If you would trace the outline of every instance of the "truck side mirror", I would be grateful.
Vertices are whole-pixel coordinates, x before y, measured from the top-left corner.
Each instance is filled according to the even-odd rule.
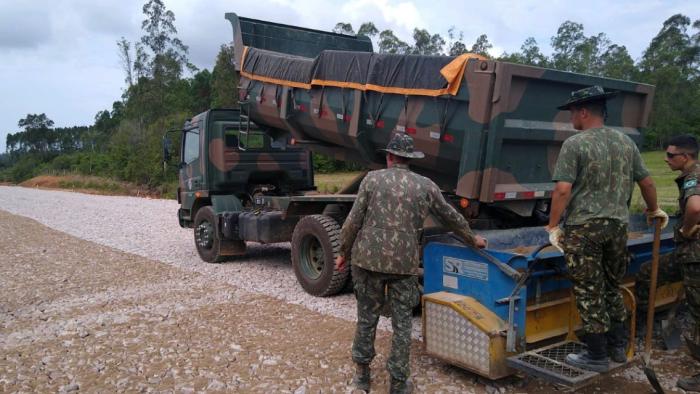
[[[164,136],[162,143],[163,153],[163,160],[164,164],[167,164],[171,159],[171,155],[170,151],[171,141],[167,136]]]

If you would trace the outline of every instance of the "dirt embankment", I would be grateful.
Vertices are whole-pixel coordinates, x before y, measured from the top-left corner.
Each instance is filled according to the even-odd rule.
[[[174,194],[169,192],[162,188],[158,189],[154,189],[130,183],[92,176],[74,175],[41,175],[20,183],[19,185],[24,187],[74,191],[88,194],[107,195],[116,195],[155,198],[174,198]]]

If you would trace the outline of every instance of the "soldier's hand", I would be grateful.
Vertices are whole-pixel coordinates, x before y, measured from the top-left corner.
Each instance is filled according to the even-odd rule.
[[[488,245],[488,240],[478,235],[477,235],[473,238],[475,238],[475,246],[481,249],[483,249],[487,247]]]
[[[700,234],[700,225],[696,224],[689,230],[687,230],[683,227],[680,228],[680,232],[683,237],[690,239],[697,239]]]
[[[650,210],[645,211],[648,226],[653,226],[654,219],[658,219],[661,220],[661,229],[665,228],[668,224],[669,220],[668,214],[659,208],[654,211],[648,211]]]
[[[564,253],[564,251],[561,245],[562,240],[564,235],[563,231],[561,230],[559,226],[550,227],[545,225],[545,229],[549,234],[549,238],[550,244],[556,248],[561,252]]]
[[[346,268],[345,267],[346,260],[344,256],[338,256],[335,261],[335,267],[336,271],[345,271]]]

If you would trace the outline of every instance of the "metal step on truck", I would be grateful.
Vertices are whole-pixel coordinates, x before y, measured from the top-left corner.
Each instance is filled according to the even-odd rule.
[[[543,356],[532,349],[572,337],[579,326],[561,253],[544,248],[549,243],[542,227],[547,221],[553,184],[551,176],[562,142],[576,132],[569,123],[569,113],[555,109],[574,90],[597,84],[619,93],[608,104],[608,125],[620,129],[639,143],[652,105],[654,86],[490,60],[476,55],[444,56],[374,54],[369,38],[337,34],[241,17],[230,12],[226,17],[233,27],[234,63],[239,79],[239,109],[212,109],[187,120],[181,131],[177,219],[182,227],[193,228],[195,246],[204,262],[219,262],[232,255],[246,254],[246,242],[291,242],[291,260],[297,280],[308,293],[325,297],[341,291],[351,280],[348,267],[340,271],[333,263],[339,249],[338,233],[353,203],[362,175],[337,194],[319,194],[315,189],[311,151],[360,164],[369,170],[383,167],[384,159],[377,149],[384,148],[394,132],[412,135],[416,149],[426,152],[425,158],[411,161],[411,169],[437,182],[446,197],[478,233],[490,239],[489,249],[481,251],[457,244],[436,219],[428,219],[420,241],[424,249],[423,339],[428,353],[494,380],[521,369],[572,387],[589,382],[597,375],[563,365],[561,358]],[[629,245],[633,257],[630,276],[650,257],[651,239],[648,230],[635,223]],[[680,284],[674,284],[659,293],[658,305],[671,303]],[[581,344],[569,341],[549,348],[561,353]],[[674,248],[667,233],[663,238],[664,253]],[[628,303],[634,310],[634,298],[631,292]]]

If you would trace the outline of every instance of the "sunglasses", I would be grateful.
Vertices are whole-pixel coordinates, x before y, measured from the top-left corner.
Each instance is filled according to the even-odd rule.
[[[666,153],[666,157],[670,159],[671,159],[677,156],[681,155],[685,155],[687,153],[680,152],[682,153],[676,153],[668,152],[668,151],[664,153]]]

